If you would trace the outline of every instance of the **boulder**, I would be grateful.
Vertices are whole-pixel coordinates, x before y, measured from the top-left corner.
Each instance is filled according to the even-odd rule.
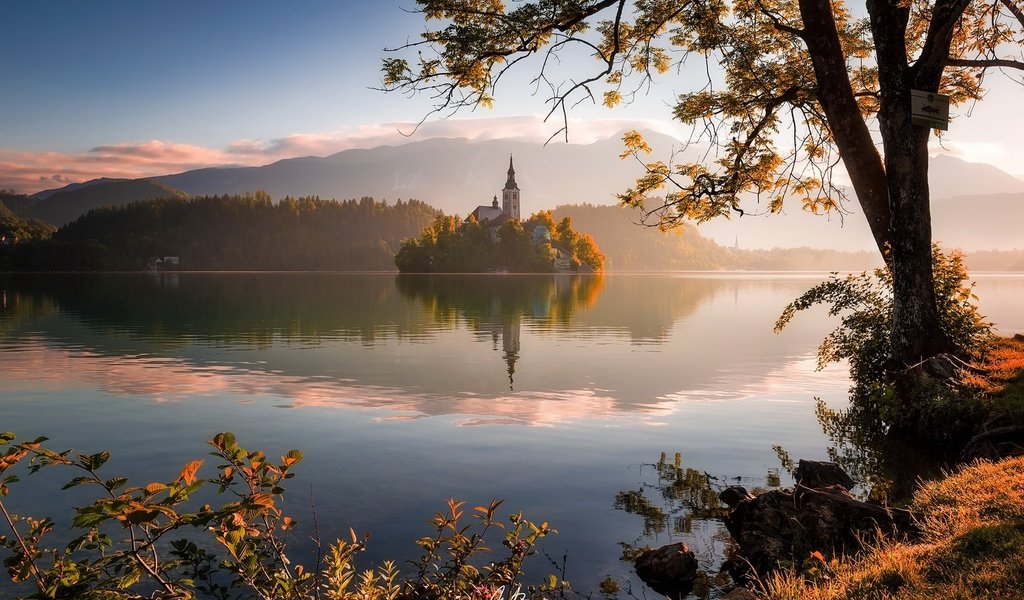
[[[833,462],[804,460],[798,460],[798,465],[794,472],[794,477],[799,484],[812,489],[819,489],[838,485],[847,490],[852,490],[856,483],[839,465]]]
[[[727,528],[745,558],[758,574],[763,575],[783,566],[800,565],[815,551],[831,554],[859,549],[863,541],[873,539],[878,531],[886,535],[913,536],[918,533],[915,515],[906,510],[889,508],[876,504],[860,501],[850,496],[843,484],[836,484],[816,490],[798,483],[793,490],[774,490],[756,497],[742,500],[724,520]]]
[[[653,549],[646,550],[639,555],[634,564],[638,577],[656,592],[661,594],[672,600],[682,600],[692,591],[698,572],[698,565],[694,554],[685,543],[680,542]]]

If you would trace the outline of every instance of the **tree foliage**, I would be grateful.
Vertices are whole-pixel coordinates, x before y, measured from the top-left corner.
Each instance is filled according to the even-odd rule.
[[[603,270],[604,257],[591,236],[574,231],[568,216],[556,225],[549,211],[540,211],[524,223],[513,219],[504,220],[496,227],[480,223],[473,219],[461,223],[458,216],[439,215],[418,237],[405,240],[395,258],[395,264],[401,272],[432,273],[492,272],[500,271],[544,273],[554,271],[558,253],[570,256],[569,261],[577,270],[582,263],[595,272]],[[546,226],[551,236],[550,243],[535,243],[532,233],[536,226]]]
[[[841,324],[827,336],[818,349],[818,367],[822,368],[830,363],[849,359],[853,381],[859,386],[868,388],[884,383],[887,367],[891,364],[893,352],[890,338],[893,296],[892,275],[885,267],[869,272],[841,277],[834,272],[827,281],[813,287],[787,306],[775,324],[776,331],[781,331],[797,313],[820,304],[828,305],[829,315],[841,317]],[[963,360],[975,359],[992,341],[991,324],[985,321],[978,309],[973,291],[963,264],[963,255],[956,250],[944,255],[936,246],[933,250],[936,292],[943,326],[954,342],[954,349]]]
[[[49,238],[52,234],[55,228],[41,221],[33,219],[25,219],[17,216],[11,206],[20,207],[28,201],[28,196],[15,194],[12,190],[0,190],[0,237],[8,237],[10,243]]]

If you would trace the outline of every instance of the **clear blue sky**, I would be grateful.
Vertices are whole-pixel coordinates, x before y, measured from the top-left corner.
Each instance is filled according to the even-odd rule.
[[[330,153],[348,147],[401,142],[396,123],[419,120],[429,107],[424,101],[371,91],[368,87],[378,84],[381,50],[415,37],[423,28],[421,16],[401,10],[413,7],[413,0],[179,1],[134,0],[54,1],[0,0],[0,21],[3,25],[0,65],[0,185],[30,192],[99,176],[144,176],[219,164],[261,164],[289,156]],[[984,160],[1015,172],[1024,171],[1024,119],[1014,117],[1022,90],[1001,83],[972,119],[955,124],[947,140],[951,150],[969,160]],[[526,84],[530,73],[522,71],[499,91],[497,109],[467,114],[468,119],[433,124],[418,135],[530,135],[542,137],[555,129],[537,124],[544,109],[541,97],[530,97]],[[665,101],[686,88],[684,77],[674,76],[661,81],[650,96],[622,111],[588,107],[574,114],[585,122],[606,118],[610,124],[593,131],[616,131],[621,120],[648,119],[672,129]],[[571,141],[587,141],[585,125],[582,136]]]

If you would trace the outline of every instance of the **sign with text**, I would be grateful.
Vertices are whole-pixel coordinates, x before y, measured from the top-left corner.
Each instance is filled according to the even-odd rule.
[[[949,119],[949,97],[938,93],[915,90],[911,90],[911,110],[912,124],[936,129],[947,130]]]

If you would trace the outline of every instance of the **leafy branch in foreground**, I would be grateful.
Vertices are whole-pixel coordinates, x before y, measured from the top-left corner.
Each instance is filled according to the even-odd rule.
[[[285,491],[283,483],[295,475],[290,471],[302,458],[302,452],[291,450],[274,463],[262,451],[245,451],[230,432],[218,434],[209,441],[219,462],[216,478],[201,479],[199,473],[203,460],[190,461],[172,481],[129,487],[127,478],[101,476],[99,470],[110,458],[109,452],[74,455],[71,450],[57,452],[44,447],[45,437],[17,443],[14,433],[0,433],[0,504],[0,508],[10,535],[0,536],[0,545],[6,552],[4,563],[12,582],[35,586],[30,598],[137,599],[141,598],[290,599],[368,600],[468,599],[491,598],[503,588],[534,596],[563,588],[566,584],[551,576],[545,584],[521,590],[518,583],[524,562],[541,539],[554,532],[547,523],[537,525],[514,513],[508,527],[495,516],[500,500],[473,509],[474,525],[459,525],[464,514],[462,501],[449,500],[447,510],[429,521],[436,533],[417,542],[425,551],[411,579],[402,579],[394,561],[386,561],[375,570],[356,571],[355,558],[369,539],[350,530],[350,540],[336,540],[310,570],[289,558],[284,534],[298,523],[279,508]],[[85,531],[62,549],[44,547],[43,538],[54,529],[54,521],[10,514],[3,500],[20,477],[13,471],[20,465],[31,474],[45,468],[68,468],[76,474],[62,489],[98,485],[102,494],[90,504],[75,509],[71,527]],[[195,511],[188,508],[192,496],[207,483],[215,485],[217,493],[233,497],[217,509],[205,503]],[[507,557],[487,563],[486,535],[491,528],[503,530]],[[212,535],[220,551],[209,551],[210,540],[199,537]]]

